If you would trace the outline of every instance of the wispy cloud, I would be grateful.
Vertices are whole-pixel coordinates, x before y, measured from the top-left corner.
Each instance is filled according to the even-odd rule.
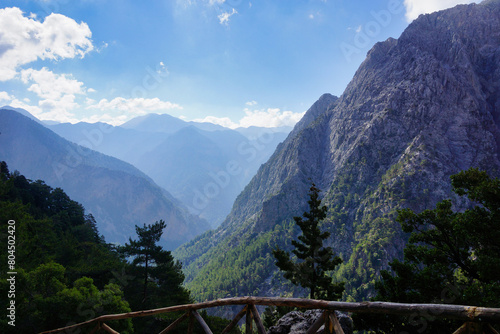
[[[114,125],[118,125],[134,117],[144,115],[151,112],[166,112],[167,110],[178,109],[184,109],[178,104],[167,101],[164,101],[158,98],[131,98],[117,97],[111,100],[103,99],[96,103],[93,100],[87,101],[91,103],[85,108],[88,110],[93,110],[98,111],[97,115],[92,116],[86,119],[97,121],[103,121]]]
[[[473,0],[405,0],[404,4],[406,8],[406,19],[410,22],[417,18],[421,14],[429,13],[453,7],[459,4],[469,4],[475,2],[481,2],[481,0],[477,1]]]
[[[363,25],[360,25],[356,27],[348,27],[347,30],[354,31],[357,33],[360,33],[361,32],[363,27],[361,26]]]
[[[117,97],[111,100],[102,99],[96,104],[93,105],[87,108],[90,109],[113,110],[128,111],[137,114],[145,114],[150,111],[164,110],[173,109],[183,109],[180,105],[167,101],[163,101],[158,98],[131,98]]]
[[[66,58],[83,57],[94,49],[91,38],[92,34],[87,24],[83,22],[79,23],[70,18],[60,14],[51,14],[45,18],[43,22],[37,20],[35,15],[26,16],[18,7],[0,9],[0,82],[12,79],[17,75],[19,67],[40,59],[47,59],[56,60]]]
[[[245,116],[237,122],[234,122],[227,117],[222,117],[208,116],[202,119],[196,119],[193,121],[202,122],[209,122],[230,128],[247,127],[254,126],[271,128],[285,126],[293,126],[303,117],[304,113],[295,113],[291,111],[282,111],[278,108],[270,108],[266,109],[252,110],[245,108]]]
[[[15,97],[15,96],[8,93],[4,91],[0,91],[0,106],[3,106],[8,105],[15,108],[21,108],[26,110],[36,117],[42,113],[42,110],[37,106],[33,106],[29,104],[29,99],[25,98],[23,102]]]
[[[209,0],[209,5],[223,5],[221,4],[225,3],[226,0]]]
[[[228,25],[230,17],[238,13],[233,7],[231,12],[223,12],[222,14],[218,15],[219,20],[220,24],[227,25]]]
[[[291,126],[295,125],[299,120],[303,117],[304,113],[295,113],[291,111],[282,111],[278,108],[270,108],[266,109],[254,110],[245,109],[245,115],[239,122],[240,126],[245,127],[253,126],[268,127]]]

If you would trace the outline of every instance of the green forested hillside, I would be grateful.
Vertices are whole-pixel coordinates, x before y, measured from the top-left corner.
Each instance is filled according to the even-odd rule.
[[[72,200],[59,188],[53,189],[42,181],[30,181],[17,172],[10,172],[6,163],[0,162],[0,244],[4,245],[0,251],[0,292],[3,310],[10,316],[0,318],[0,333],[34,333],[82,322],[103,314],[120,313],[187,303],[191,302],[189,293],[182,285],[184,278],[180,264],[172,258],[171,254],[157,245],[152,246],[156,253],[154,269],[150,269],[145,282],[145,269],[140,260],[142,249],[135,256],[126,248],[107,244],[96,228],[96,223],[92,215],[86,215],[83,206]],[[121,333],[140,333],[159,332],[174,320],[172,316],[148,317],[133,321],[129,319],[109,324]],[[223,320],[207,317],[212,324],[225,325]],[[155,225],[145,224],[143,230],[149,230]],[[160,238],[165,222],[156,233]],[[185,329],[180,328],[178,333],[183,333]],[[130,243],[136,245],[132,237]]]
[[[120,285],[116,283],[114,275],[121,272],[125,263],[113,249],[98,233],[93,216],[86,215],[82,206],[68,197],[61,189],[53,189],[41,181],[31,181],[16,172],[10,173],[6,164],[2,161],[0,175],[0,239],[2,245],[15,245],[8,254],[5,246],[1,249],[1,290],[2,300],[15,302],[15,319],[2,317],[0,324],[3,333],[32,333],[67,325],[72,322],[83,321],[100,314],[130,311],[130,307],[124,298]],[[8,300],[4,299],[12,289],[6,278],[15,277],[15,293]],[[125,321],[115,326],[125,332],[130,332],[132,328],[131,321]],[[8,255],[15,261],[10,263],[13,267],[8,267]],[[7,272],[18,272],[9,276]]]
[[[275,259],[272,255],[272,250],[277,244],[288,249],[290,245],[290,241],[287,236],[291,234],[296,234],[300,231],[290,219],[278,225],[271,231],[256,233],[249,231],[241,231],[233,238],[226,241],[217,248],[211,248],[206,254],[207,259],[217,259],[206,264],[198,275],[194,276],[197,271],[191,266],[186,266],[185,274],[189,280],[188,287],[197,300],[209,300],[219,298],[249,295],[258,295],[262,293],[258,283],[262,280],[274,275],[265,283],[269,289],[275,289],[281,293],[289,295],[294,295],[291,291],[298,290],[294,286],[288,283],[278,274],[273,275]],[[186,247],[204,247],[198,244],[203,238],[203,236],[187,244]],[[188,258],[188,253],[182,253],[185,248],[180,248],[176,254]]]

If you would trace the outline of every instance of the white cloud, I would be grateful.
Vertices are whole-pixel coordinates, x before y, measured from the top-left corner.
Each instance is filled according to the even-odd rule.
[[[98,122],[102,122],[110,124],[116,126],[120,125],[124,123],[130,119],[127,115],[110,115],[109,113],[105,113],[103,114],[99,114],[88,117],[81,119],[82,122],[94,123]]]
[[[145,98],[129,98],[117,97],[110,101],[106,99],[102,99],[96,104],[86,107],[89,109],[114,110],[125,111],[140,115],[145,114],[149,111],[165,110],[172,109],[183,109],[180,105],[167,101],[162,101],[158,98],[147,99]]]
[[[46,59],[57,60],[65,58],[83,57],[94,48],[91,39],[92,34],[87,24],[83,22],[79,24],[72,19],[63,15],[51,13],[43,22],[37,21],[34,15],[25,16],[19,8],[14,7],[0,9],[0,82],[12,79],[16,76],[18,68],[23,65],[33,62],[39,59]]]
[[[240,126],[227,117],[208,116],[202,119],[195,119],[193,120],[194,122],[211,123],[223,126],[224,127],[233,129],[238,127]]]
[[[66,122],[74,121],[74,115],[70,112],[80,106],[76,101],[77,96],[85,96],[87,91],[83,83],[73,78],[72,75],[64,74],[56,74],[44,67],[40,70],[28,69],[21,71],[20,78],[24,83],[30,85],[27,90],[36,94],[40,98],[38,105],[41,109],[36,116],[41,119],[48,119]]]
[[[2,106],[9,102],[13,100],[13,96],[12,98],[8,93],[4,91],[0,91],[0,105]]]
[[[232,8],[232,12],[225,12],[219,15],[218,16],[220,24],[227,25],[229,21],[229,18],[233,15],[239,13],[235,10],[237,9]]]
[[[406,19],[410,22],[417,18],[421,14],[430,13],[441,10],[453,7],[459,4],[469,4],[475,2],[479,2],[481,1],[467,0],[405,0],[404,4],[406,8]]]
[[[253,100],[251,101],[246,102],[246,105],[249,106],[254,106],[258,104],[256,101]]]
[[[92,99],[87,97],[85,101],[86,104],[88,105],[92,105],[96,103],[96,100]]]
[[[34,92],[41,98],[55,100],[61,99],[65,95],[85,94],[86,90],[83,83],[72,78],[72,75],[62,74],[56,74],[44,67],[40,70],[28,69],[21,71],[21,80],[26,84],[33,83],[27,90]]]
[[[20,108],[24,109],[28,111],[35,116],[42,114],[42,110],[38,107],[29,105],[29,99],[25,99],[24,98],[25,102],[22,101],[4,91],[0,91],[0,106],[3,106],[8,105],[15,108]]]
[[[99,119],[99,121],[104,121],[114,125],[120,124],[134,117],[144,115],[153,111],[162,111],[174,109],[182,109],[182,106],[168,101],[163,101],[158,98],[152,98],[148,99],[144,98],[131,98],[117,97],[111,100],[101,99],[99,102],[90,104],[86,109],[91,110],[98,110],[102,112],[98,115],[93,116],[89,119]],[[90,99],[86,102],[93,102]],[[109,122],[107,117],[111,117]],[[104,113],[102,118],[101,113]]]
[[[196,122],[208,122],[220,125],[229,128],[247,127],[254,126],[270,128],[285,126],[293,126],[303,117],[304,113],[295,113],[291,111],[282,111],[277,108],[272,108],[256,110],[251,110],[244,108],[245,116],[236,123],[226,117],[221,118],[213,116],[208,116],[202,119],[195,119]]]
[[[303,117],[304,113],[295,113],[291,111],[285,111],[281,112],[279,108],[269,108],[266,110],[263,109],[259,110],[253,110],[245,109],[245,115],[240,121],[240,126],[245,127],[253,126],[268,127],[293,126]]]

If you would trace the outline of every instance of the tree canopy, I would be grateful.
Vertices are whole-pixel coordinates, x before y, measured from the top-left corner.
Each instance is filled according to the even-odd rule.
[[[451,181],[454,192],[461,196],[466,196],[471,204],[469,210],[455,211],[451,200],[445,200],[438,203],[435,209],[424,211],[418,214],[408,209],[400,210],[397,219],[405,232],[410,233],[409,241],[404,250],[404,257],[402,261],[395,259],[390,264],[390,270],[381,271],[381,279],[376,285],[377,294],[375,300],[412,303],[444,303],[499,307],[500,293],[500,179],[489,177],[486,172],[475,169],[469,169],[452,176]],[[402,330],[412,333],[424,330],[439,332],[449,326],[433,318],[415,319],[388,317],[386,322],[380,316],[375,319],[363,316],[362,327],[374,329],[381,333],[388,333],[397,330]]]
[[[313,184],[310,188],[308,204],[309,204],[309,211],[303,213],[303,217],[292,217],[301,230],[303,235],[298,236],[298,240],[292,240],[292,245],[296,248],[291,251],[298,258],[297,262],[293,261],[289,252],[278,248],[273,250],[273,254],[277,261],[276,264],[284,273],[284,277],[289,280],[295,285],[299,285],[310,290],[310,296],[312,299],[323,298],[334,300],[340,298],[344,289],[344,282],[333,283],[332,278],[326,273],[335,269],[338,264],[342,263],[342,258],[335,256],[332,248],[323,246],[324,241],[330,236],[330,232],[321,232],[319,225],[322,220],[326,218],[327,206],[322,206],[319,197],[320,190]]]
[[[42,181],[30,181],[18,172],[10,172],[5,162],[0,162],[0,243],[6,246],[10,236],[15,242],[15,248],[9,253],[7,247],[0,249],[1,258],[6,259],[8,255],[15,255],[15,293],[16,315],[15,327],[8,324],[8,318],[4,317],[0,320],[0,332],[5,333],[32,333],[64,326],[77,321],[84,321],[104,313],[126,312],[131,310],[125,298],[122,287],[114,282],[114,273],[119,272],[124,264],[119,255],[98,233],[94,217],[86,214],[84,208],[78,203],[72,200],[59,188],[53,189]],[[0,266],[0,294],[7,297],[9,289],[6,273],[11,271],[7,266],[7,261],[1,261]],[[114,326],[123,333],[132,333],[132,323],[127,320]],[[9,221],[16,222],[9,226]]]
[[[182,285],[184,277],[181,271],[181,264],[173,259],[172,255],[156,244],[161,236],[165,223],[161,221],[154,224],[135,228],[139,239],[131,241],[119,252],[115,245],[107,244],[98,232],[97,223],[92,215],[86,214],[83,206],[72,200],[61,188],[53,189],[40,180],[32,181],[17,172],[10,173],[6,162],[0,162],[0,244],[7,245],[9,236],[15,236],[15,288],[15,298],[9,298],[15,301],[16,309],[15,327],[8,324],[9,318],[3,316],[0,320],[0,332],[21,334],[38,332],[54,329],[89,320],[103,314],[121,313],[149,308],[163,307],[191,302],[189,293]],[[110,323],[111,327],[122,333],[142,333],[159,332],[171,323],[175,315],[146,317],[136,322],[128,319]],[[1,305],[7,310],[9,290],[8,260],[0,262],[0,285]],[[229,321],[219,318],[206,316],[206,321],[217,330],[225,327]],[[0,254],[1,259],[8,259],[8,247],[1,247]],[[15,230],[9,229],[9,221],[15,221]],[[185,328],[180,327],[176,333],[185,333]],[[195,328],[195,333],[202,333],[201,328]],[[148,296],[144,301],[144,290]]]
[[[131,265],[138,278],[142,277],[142,287],[140,296],[135,293],[134,303],[139,307],[164,307],[170,305],[189,303],[190,299],[189,294],[182,286],[184,279],[181,264],[173,258],[170,251],[163,250],[163,248],[157,244],[160,240],[167,223],[161,220],[149,225],[144,224],[142,227],[136,225],[137,240],[130,239],[120,250],[125,256],[131,258]]]

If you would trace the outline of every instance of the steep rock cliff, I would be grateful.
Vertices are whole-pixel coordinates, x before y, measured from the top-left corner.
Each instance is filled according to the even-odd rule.
[[[334,274],[336,279],[348,281],[346,299],[366,299],[379,270],[395,257],[401,256],[406,239],[394,218],[396,209],[407,207],[417,211],[433,207],[437,201],[452,197],[449,176],[470,167],[479,167],[498,177],[500,169],[499,153],[500,79],[500,1],[492,0],[476,5],[463,5],[447,10],[422,16],[413,22],[397,40],[391,38],[374,46],[339,100],[326,94],[315,104],[236,200],[232,211],[218,230],[209,233],[180,248],[176,254],[185,264],[190,287],[200,298],[221,297],[230,294],[282,294],[291,291],[277,286],[281,281],[269,252],[276,244],[287,245],[298,231],[284,221],[302,213],[306,207],[307,189],[312,181],[323,191],[324,201],[329,207],[329,216],[323,227],[333,233],[330,242],[345,261]],[[257,268],[255,275],[233,283],[234,288],[228,289],[227,278],[217,274],[223,266],[237,272],[249,265]],[[458,199],[459,208],[468,204]],[[231,264],[223,259],[237,259]]]

